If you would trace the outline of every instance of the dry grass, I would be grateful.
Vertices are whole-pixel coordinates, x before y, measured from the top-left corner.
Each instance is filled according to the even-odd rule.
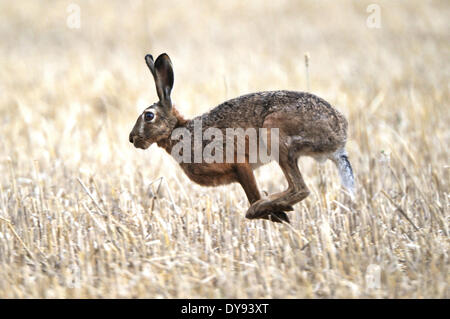
[[[380,1],[382,29],[366,28],[367,1],[309,1],[301,5],[298,1],[230,1],[135,2],[131,5],[122,1],[94,2],[81,1],[81,28],[75,31],[66,26],[68,1],[50,2],[36,1],[0,2],[0,122],[0,298],[58,297],[199,297],[414,298],[449,298],[449,106],[450,6],[448,1]],[[144,152],[133,148],[126,139],[140,110],[156,99],[153,81],[143,59],[145,53],[170,53],[175,69],[174,103],[188,116],[200,113],[229,98],[255,91],[278,89],[306,90],[304,54],[310,52],[309,80],[311,91],[325,98],[347,115],[350,125],[348,149],[358,181],[358,196],[352,204],[341,190],[335,169],[330,162],[321,167],[306,157],[299,162],[312,194],[290,213],[292,227],[243,218],[248,205],[244,193],[237,184],[218,188],[201,188],[188,180],[170,157],[155,146]],[[279,168],[272,164],[257,171],[258,183],[269,192],[282,190],[286,185]],[[376,279],[379,270],[380,286],[370,284],[372,275]]]

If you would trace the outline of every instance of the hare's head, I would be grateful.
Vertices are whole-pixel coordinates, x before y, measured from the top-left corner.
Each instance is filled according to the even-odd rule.
[[[177,122],[177,118],[172,111],[172,105],[170,95],[174,81],[174,76],[171,62],[169,56],[164,53],[159,56],[154,63],[152,55],[146,55],[145,60],[154,78],[159,101],[146,108],[138,118],[134,127],[130,133],[129,140],[137,148],[147,149],[152,144],[161,140],[169,138]]]

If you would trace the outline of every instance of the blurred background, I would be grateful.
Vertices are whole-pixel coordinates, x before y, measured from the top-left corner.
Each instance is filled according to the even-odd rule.
[[[406,2],[396,1],[378,2],[372,11],[368,1],[280,1],[274,2],[206,1],[160,2],[142,1],[101,3],[90,1],[71,2],[67,1],[49,2],[24,1],[19,4],[1,1],[1,110],[4,131],[1,153],[18,160],[24,152],[37,159],[48,151],[78,153],[77,163],[88,162],[91,156],[102,157],[101,152],[87,152],[86,148],[114,148],[115,158],[103,153],[103,161],[110,162],[137,152],[127,145],[127,135],[139,113],[156,99],[153,80],[143,61],[145,53],[159,54],[166,51],[171,57],[175,70],[174,102],[185,115],[192,116],[204,112],[227,99],[255,91],[282,89],[305,91],[307,87],[304,54],[310,54],[310,91],[326,99],[351,118],[349,148],[364,152],[370,145],[355,142],[355,136],[362,126],[369,136],[398,138],[383,125],[394,129],[403,128],[411,137],[415,134],[434,135],[429,129],[444,132],[448,122],[445,97],[448,93],[449,7],[446,1]],[[417,115],[412,123],[406,120],[405,113]],[[442,154],[436,150],[427,155],[434,159]],[[369,19],[379,11],[379,24]],[[420,148],[414,142],[410,147]],[[360,123],[363,118],[371,122]]]
[[[0,173],[1,192],[0,231],[0,297],[324,297],[448,297],[448,217],[449,145],[450,5],[448,1],[120,1],[1,1],[0,6]],[[244,219],[247,201],[238,184],[211,189],[198,186],[189,181],[171,158],[155,145],[144,152],[131,146],[127,137],[141,111],[157,100],[153,79],[144,61],[145,54],[169,53],[176,73],[172,99],[179,110],[188,117],[198,115],[231,98],[257,91],[284,89],[312,92],[336,106],[349,120],[348,152],[358,179],[359,200],[353,206],[345,201],[334,166],[328,163],[323,167],[309,159],[301,159],[300,165],[313,194],[292,212],[293,228],[271,228],[261,221],[252,224]],[[259,186],[270,193],[284,189],[285,182],[277,165],[272,164],[257,171]],[[364,272],[370,264],[380,265],[382,289],[367,291]],[[169,264],[174,256],[190,252],[213,268],[189,268],[192,262]],[[263,270],[236,270],[227,259],[261,266]],[[158,201],[152,201],[154,180],[164,176]],[[413,225],[396,211],[399,206],[412,218]],[[149,259],[172,255],[155,266]],[[128,229],[118,236],[108,225]],[[219,248],[225,259],[210,260]],[[369,246],[358,249],[349,244],[353,241]],[[399,227],[400,222],[407,234],[390,231]],[[324,228],[315,229],[315,221],[322,220]],[[358,215],[353,216],[333,201],[337,202]],[[275,274],[282,264],[293,266]],[[309,56],[309,68],[305,67],[305,55]],[[192,235],[192,226],[200,235]]]

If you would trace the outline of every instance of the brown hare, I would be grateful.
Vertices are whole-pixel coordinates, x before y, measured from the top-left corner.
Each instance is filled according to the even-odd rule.
[[[184,119],[172,104],[170,96],[174,81],[174,77],[171,60],[167,54],[162,54],[154,61],[152,55],[146,55],[145,60],[154,78],[159,101],[148,107],[138,118],[134,127],[129,135],[129,140],[137,148],[145,149],[155,142],[173,156],[188,155],[179,163],[182,169],[192,181],[205,186],[214,186],[238,182],[243,188],[251,205],[246,214],[249,219],[261,218],[277,222],[290,222],[286,212],[294,210],[292,206],[306,198],[309,192],[297,164],[298,157],[305,155],[311,156],[321,161],[331,159],[337,166],[342,183],[353,196],[354,180],[352,169],[345,150],[347,135],[347,122],[343,115],[322,99],[309,93],[288,91],[273,91],[248,94],[222,103],[207,113],[190,120]],[[218,152],[219,160],[213,161],[205,159],[191,161],[195,152],[205,150],[207,139],[203,138],[192,146],[192,150],[174,151],[179,140],[174,135],[175,130],[180,129],[194,134],[196,124],[200,123],[202,134],[213,127],[224,132],[229,128],[256,129],[259,138],[263,131],[267,134],[265,142],[258,145],[258,149],[273,147],[271,143],[277,143],[277,161],[288,183],[287,190],[262,198],[252,170],[263,164],[260,160],[250,161],[251,155],[248,136],[245,136],[245,145],[242,160],[237,160],[237,145],[232,149],[233,160],[220,160],[222,156]],[[271,132],[277,132],[277,140],[269,139]]]

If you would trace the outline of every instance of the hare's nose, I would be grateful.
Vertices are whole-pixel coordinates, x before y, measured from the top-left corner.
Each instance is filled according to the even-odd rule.
[[[134,143],[134,135],[131,133],[130,132],[129,139],[130,143]]]

